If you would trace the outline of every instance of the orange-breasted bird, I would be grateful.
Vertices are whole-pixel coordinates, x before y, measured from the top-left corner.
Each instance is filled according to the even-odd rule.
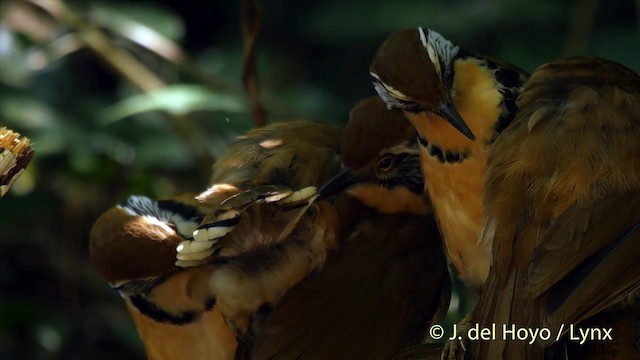
[[[214,165],[212,180],[214,185],[198,196],[183,196],[177,199],[156,201],[143,197],[132,197],[122,204],[109,210],[98,219],[92,228],[90,244],[92,262],[102,277],[119,290],[126,299],[148,355],[151,359],[232,359],[236,348],[235,333],[228,328],[219,310],[227,310],[229,315],[253,304],[227,304],[228,297],[216,297],[196,285],[209,281],[212,268],[219,268],[218,274],[247,275],[251,281],[239,282],[254,292],[259,290],[260,281],[272,273],[275,283],[292,283],[278,290],[276,284],[263,285],[272,293],[260,296],[278,296],[324,260],[326,246],[330,246],[334,238],[331,217],[333,210],[329,204],[316,204],[299,222],[297,233],[287,237],[288,242],[278,243],[280,233],[298,212],[281,208],[276,201],[299,194],[283,184],[297,188],[299,184],[320,185],[340,170],[339,150],[342,131],[337,127],[300,121],[273,124],[247,133],[229,147]],[[215,248],[217,265],[197,266],[185,268],[174,265],[177,256],[189,258],[180,261],[183,265],[197,263],[211,248]],[[227,204],[247,207],[235,213],[219,203],[228,198]],[[322,213],[330,226],[315,226],[315,220]],[[283,276],[278,277],[277,268],[268,268],[275,264],[282,264]],[[194,247],[194,237],[201,237],[204,231],[206,238]],[[208,244],[232,230],[216,244]],[[263,246],[273,248],[272,252],[258,250]],[[279,187],[258,187],[265,184],[279,184]],[[267,268],[265,277],[259,276],[263,267]],[[315,235],[306,237],[304,232]]]
[[[287,211],[287,205],[277,204],[282,199],[283,181],[299,181],[293,188],[320,184],[317,179],[338,173],[339,168],[334,145],[341,142],[340,132],[335,133],[331,141],[322,130],[323,125],[273,125],[251,132],[240,143],[246,144],[234,162],[232,154],[237,154],[239,144],[218,160],[214,177],[225,170],[234,181],[253,181],[251,185],[213,187],[199,197],[195,207],[209,219],[201,220],[195,237],[185,230],[178,242],[183,243],[181,250],[197,242],[213,241],[213,252],[202,260],[189,260],[183,272],[199,274],[187,285],[187,298],[207,305],[206,299],[216,298],[214,310],[220,310],[231,319],[239,333],[242,351],[250,351],[255,338],[255,358],[282,357],[288,351],[296,352],[302,346],[310,359],[332,350],[314,345],[324,341],[333,344],[346,343],[344,354],[373,352],[389,355],[406,343],[417,339],[427,323],[445,312],[448,305],[449,279],[435,223],[429,215],[429,204],[422,195],[422,179],[418,165],[414,131],[406,121],[404,126],[396,125],[388,138],[376,136],[365,152],[353,154],[344,164],[354,164],[358,181],[351,182],[353,195],[378,210],[373,210],[348,197],[339,197],[335,203],[317,201],[289,234],[280,239],[285,222],[272,220],[283,213],[299,214],[296,209]],[[399,115],[388,112],[380,100],[373,98],[353,112],[362,116]],[[282,290],[303,272],[299,270],[314,271],[279,302]],[[357,139],[380,130],[361,125],[351,128],[351,137]],[[288,342],[297,326],[307,326],[309,331],[296,344]],[[336,331],[321,331],[312,324],[326,324],[327,319]],[[354,336],[351,330],[362,331],[358,342],[349,343],[347,339]],[[324,251],[308,251],[315,244],[325,244]],[[352,313],[335,318],[336,309]],[[330,248],[327,263],[320,268],[321,261]],[[207,238],[196,239],[202,230],[207,230]],[[311,151],[309,141],[317,149],[324,147],[324,151]],[[215,190],[231,189],[232,196]],[[239,221],[228,222],[235,218],[233,210],[238,212]],[[378,212],[408,213],[382,215]],[[388,337],[390,328],[399,330]],[[211,227],[215,236],[208,238]],[[208,342],[206,334],[199,341]],[[275,189],[264,184],[279,185]],[[293,151],[302,145],[301,152]]]
[[[491,243],[477,241],[483,225],[482,194],[485,159],[496,138],[512,121],[516,108],[515,102],[527,73],[516,67],[497,60],[462,50],[433,30],[419,28],[399,31],[389,36],[379,48],[371,62],[370,71],[375,89],[390,108],[400,109],[416,128],[419,136],[422,170],[425,175],[425,189],[432,201],[436,217],[451,260],[463,281],[473,288],[480,290],[487,276],[491,259]]]
[[[186,195],[175,199],[157,201],[141,196],[132,196],[123,203],[108,210],[98,218],[92,228],[90,236],[90,252],[92,263],[100,275],[121,293],[144,345],[147,358],[151,360],[168,360],[184,358],[224,360],[233,359],[236,348],[235,334],[228,327],[219,310],[210,308],[214,303],[205,304],[193,301],[188,295],[187,286],[199,273],[199,269],[182,269],[174,265],[176,254],[176,246],[193,232],[201,222],[204,215],[199,212],[193,196]]]
[[[627,257],[633,250],[638,220],[633,210],[636,206],[638,180],[636,143],[638,114],[638,76],[618,64],[592,58],[575,58],[551,63],[537,71],[519,98],[518,91],[506,91],[504,85],[510,79],[496,65],[460,67],[460,63],[452,67],[451,78],[468,78],[457,86],[444,87],[462,100],[455,103],[460,118],[451,120],[460,131],[458,139],[474,134],[477,142],[480,134],[494,134],[487,137],[483,158],[490,152],[485,171],[467,180],[452,182],[451,187],[473,190],[468,184],[475,180],[476,190],[469,196],[477,198],[484,192],[485,208],[480,207],[481,231],[480,244],[493,244],[493,266],[473,319],[483,327],[493,323],[532,328],[548,327],[558,331],[560,324],[568,325],[588,319],[589,326],[610,323],[606,313],[621,297],[630,296],[637,287],[637,267]],[[419,84],[425,89],[424,74],[441,73],[451,54],[460,50],[437,51],[438,40],[429,41],[431,32],[417,31],[421,43],[425,43],[429,60],[422,78],[395,71],[390,59],[403,59],[411,47],[400,47],[403,37],[416,44],[415,35],[396,33],[381,47],[372,65],[372,75],[377,89],[390,105],[402,108],[423,135],[443,135],[442,118],[451,117],[451,111],[441,111],[441,117],[410,114],[413,108],[437,112],[437,107],[420,97],[437,93],[432,90],[406,95]],[[467,356],[483,359],[510,358],[540,358],[542,350],[539,342],[529,347],[521,341],[504,341],[501,333],[496,341],[470,343],[474,348]],[[618,358],[626,358],[638,350],[632,334],[639,334],[637,325],[622,321],[618,329],[627,331],[621,346],[606,347]],[[508,117],[478,116],[494,106],[497,93]],[[477,102],[476,113],[461,108],[470,102]],[[485,188],[477,187],[477,179],[487,177]],[[491,64],[492,60],[479,56],[478,63]],[[471,91],[479,84],[485,83],[484,91]],[[589,354],[579,349],[576,356],[582,359]],[[519,84],[526,74],[520,72]],[[441,149],[433,155],[445,154]]]
[[[497,139],[488,157],[485,192],[486,224],[483,241],[493,242],[493,267],[474,318],[483,326],[490,323],[511,324],[522,327],[551,329],[554,337],[530,345],[526,342],[501,340],[475,343],[470,357],[481,359],[507,358],[540,359],[558,351],[558,345],[549,346],[564,332],[564,341],[571,341],[585,320],[589,319],[589,329],[597,328],[603,337],[603,325],[608,324],[607,314],[638,314],[633,300],[640,285],[640,264],[637,260],[640,240],[640,75],[617,63],[594,57],[574,57],[555,61],[539,67],[527,82],[517,102],[518,112],[513,122]],[[588,338],[588,342],[601,342],[613,352],[602,357],[618,359],[637,357],[637,340],[639,323],[636,317],[636,325],[609,328],[611,338]],[[561,355],[571,357],[571,349],[561,348]],[[595,358],[582,353],[573,358]]]
[[[450,281],[441,239],[429,203],[423,195],[423,177],[420,171],[416,135],[412,125],[399,113],[389,111],[380,99],[373,97],[360,102],[352,111],[342,144],[342,161],[345,169],[320,190],[320,198],[344,191],[335,204],[340,219],[341,235],[336,249],[330,252],[323,267],[315,271],[293,288],[274,306],[257,335],[251,359],[388,359],[407,344],[419,343],[427,326],[440,319],[449,307]]]

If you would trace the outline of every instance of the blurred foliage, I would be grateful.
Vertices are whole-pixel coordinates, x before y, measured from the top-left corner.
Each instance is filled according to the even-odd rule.
[[[0,123],[31,138],[36,154],[32,163],[9,195],[0,201],[0,359],[143,359],[143,351],[118,295],[99,279],[89,265],[87,246],[90,226],[100,213],[133,192],[158,197],[203,189],[208,178],[209,162],[234,135],[254,127],[241,87],[243,46],[238,1],[159,0],[155,1],[67,1],[68,10],[60,10],[58,0],[1,0],[0,5]],[[353,103],[372,94],[367,65],[378,45],[389,33],[405,27],[426,26],[435,29],[464,48],[498,57],[532,71],[539,64],[566,54],[594,54],[621,62],[640,71],[638,3],[630,0],[599,1],[513,0],[388,0],[315,1],[270,0],[263,3],[262,31],[258,40],[257,56],[262,96],[270,121],[299,117],[343,124]],[[467,308],[472,301],[458,287],[453,309]]]

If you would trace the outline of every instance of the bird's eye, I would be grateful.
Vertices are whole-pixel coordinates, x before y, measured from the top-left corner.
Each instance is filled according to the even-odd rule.
[[[382,158],[381,158],[378,163],[378,170],[385,172],[387,172],[391,170],[394,164],[394,158],[391,156],[386,156]]]

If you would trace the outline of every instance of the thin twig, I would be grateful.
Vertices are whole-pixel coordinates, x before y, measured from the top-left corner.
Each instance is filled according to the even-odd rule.
[[[266,112],[260,98],[258,76],[256,61],[256,49],[257,41],[261,26],[261,10],[256,0],[242,0],[242,29],[244,41],[244,54],[243,73],[242,78],[246,93],[251,103],[251,109],[255,125],[259,127],[266,124]]]
[[[124,38],[156,54],[179,68],[185,75],[211,89],[217,91],[238,96],[246,96],[243,85],[237,85],[203,70],[177,43],[159,34],[154,32],[155,41],[140,41],[141,39],[130,34],[139,32],[135,31],[126,31],[133,25],[129,24],[118,24],[121,26],[115,26],[98,16],[94,16],[95,22]],[[281,99],[263,91],[260,94],[260,100],[264,107],[266,112],[272,116],[283,117],[294,117],[295,112],[285,103]],[[137,23],[136,26],[144,26]]]

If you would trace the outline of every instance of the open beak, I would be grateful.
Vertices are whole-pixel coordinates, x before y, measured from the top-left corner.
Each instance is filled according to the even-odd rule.
[[[332,178],[328,182],[324,184],[318,192],[318,196],[317,200],[321,200],[325,199],[342,192],[346,190],[354,185],[363,181],[365,179],[353,174],[348,168],[343,170]]]
[[[475,140],[475,136],[473,133],[464,121],[451,100],[451,99],[446,100],[448,101],[441,103],[440,107],[438,115],[439,115],[449,122],[453,127],[468,138],[473,141]]]

